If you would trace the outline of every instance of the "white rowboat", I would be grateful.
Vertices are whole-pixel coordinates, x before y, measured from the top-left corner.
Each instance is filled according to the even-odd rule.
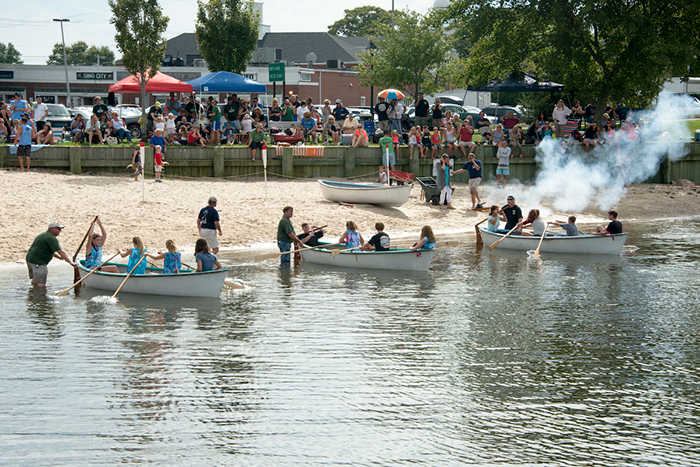
[[[316,264],[348,268],[357,268],[381,270],[414,271],[427,271],[430,267],[436,250],[424,250],[412,251],[408,249],[393,249],[389,251],[364,251],[356,250],[343,252],[333,256],[331,255],[332,249],[319,248],[314,250],[309,250],[302,253],[304,261]]]
[[[539,252],[548,253],[573,254],[594,254],[619,255],[628,237],[628,232],[614,235],[582,235],[576,236],[554,235],[548,235],[543,240]],[[522,236],[512,234],[499,243],[496,249],[505,249],[527,251],[536,249],[540,240],[540,236]],[[480,227],[481,234],[485,247],[489,247],[495,242],[505,237],[505,233],[492,232]]]
[[[402,205],[408,201],[412,187],[410,184],[401,186],[388,186],[350,183],[322,180],[318,180],[323,196],[330,201],[357,204],[371,204],[383,206],[397,207]]]
[[[202,272],[197,272],[186,270],[177,274],[162,274],[162,268],[146,268],[146,274],[140,275],[134,274],[126,282],[120,291],[134,294],[157,295],[184,297],[200,297],[219,298],[228,270],[224,269]],[[88,287],[114,293],[126,277],[126,265],[117,263],[106,263],[117,266],[122,273],[110,273],[98,271],[92,274],[84,280],[83,284]],[[78,265],[81,278],[85,276],[93,270],[85,267],[81,261]]]

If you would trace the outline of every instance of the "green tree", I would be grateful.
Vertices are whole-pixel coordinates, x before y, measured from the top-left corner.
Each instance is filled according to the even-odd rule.
[[[195,33],[201,55],[207,62],[208,67],[212,72],[221,71],[227,71],[241,73],[245,70],[257,45],[260,22],[259,16],[253,9],[253,2],[248,0],[210,0],[206,2],[198,0],[197,21],[195,27]]]
[[[449,75],[448,71],[453,65],[452,60],[448,53],[449,47],[441,26],[430,16],[423,16],[407,10],[401,17],[396,18],[396,28],[387,28],[382,37],[372,37],[371,40],[378,48],[363,55],[363,65],[360,69],[360,82],[365,86],[390,87],[405,90],[416,99],[418,92],[430,94],[442,88],[444,84],[443,78]]]
[[[390,28],[392,23],[392,13],[379,7],[367,5],[348,10],[344,10],[345,16],[328,27],[328,33],[332,35],[341,36],[382,36],[386,30]],[[394,11],[394,19],[405,14],[401,11]]]
[[[17,51],[12,43],[5,44],[0,42],[0,63],[7,63],[22,64],[21,55],[19,51]]]
[[[686,77],[698,69],[700,38],[700,2],[688,0],[670,2],[659,0],[633,1],[605,0],[547,0],[536,2],[528,0],[513,0],[495,3],[489,0],[454,0],[451,5],[450,16],[458,37],[468,45],[461,76],[463,85],[479,86],[490,79],[505,79],[512,71],[528,71],[542,79],[548,79],[565,84],[567,93],[576,99],[597,104],[597,113],[602,114],[605,103],[624,98],[629,105],[648,105],[658,93],[664,81],[674,76]]]
[[[114,65],[114,53],[106,46],[97,47],[93,45],[89,46],[85,41],[78,41],[66,47],[66,59],[68,65],[97,65],[99,56],[99,65]],[[62,43],[56,43],[53,48],[52,52],[47,61],[47,65],[64,65],[63,54],[63,47]]]
[[[122,61],[125,68],[135,76],[141,88],[142,116],[142,127],[141,131],[143,139],[147,138],[146,125],[146,111],[147,107],[146,92],[146,84],[156,74],[162,63],[162,58],[166,49],[166,41],[162,38],[170,19],[163,15],[161,8],[157,0],[107,0],[113,15],[109,22],[115,25],[116,32],[115,39],[117,47],[122,54]]]

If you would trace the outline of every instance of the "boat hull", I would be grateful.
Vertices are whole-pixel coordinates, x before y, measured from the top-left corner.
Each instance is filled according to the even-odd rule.
[[[383,206],[396,207],[400,206],[408,201],[412,187],[410,184],[401,186],[386,186],[348,183],[323,180],[318,180],[323,196],[330,201],[357,204],[371,204]]]
[[[414,271],[427,271],[430,267],[436,250],[424,250],[414,251],[402,249],[381,252],[371,251],[349,251],[340,253],[335,256],[331,255],[331,249],[317,249],[302,252],[304,261],[315,264],[345,268],[355,268],[381,270]]]
[[[219,298],[228,270],[224,269],[215,271],[197,272],[184,272],[177,274],[162,274],[162,269],[154,268],[147,268],[147,274],[141,275],[132,275],[120,291],[134,294],[157,295],[179,297],[198,297]],[[107,273],[98,271],[92,274],[83,281],[84,286],[113,293],[117,290],[126,277],[124,264],[115,264],[123,273]],[[92,271],[81,264],[77,264],[82,278]]]
[[[619,255],[628,237],[628,233],[608,235],[551,236],[547,236],[542,242],[540,248],[540,253],[579,254],[592,254]],[[500,249],[519,250],[523,251],[536,250],[540,241],[540,237],[526,237],[512,234],[500,242],[496,248]],[[490,232],[480,227],[481,235],[485,246],[489,247],[506,235],[502,233]]]

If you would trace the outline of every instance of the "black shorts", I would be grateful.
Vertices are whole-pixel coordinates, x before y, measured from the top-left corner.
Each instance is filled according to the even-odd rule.
[[[263,142],[261,141],[255,142],[251,141],[249,146],[250,146],[251,149],[262,149],[263,145]]]
[[[22,156],[28,157],[29,159],[31,152],[31,145],[19,145],[17,149],[17,155],[21,157]]]

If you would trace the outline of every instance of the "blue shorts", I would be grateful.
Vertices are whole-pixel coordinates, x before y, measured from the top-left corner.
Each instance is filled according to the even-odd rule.
[[[504,168],[498,167],[497,166],[496,175],[504,175],[508,176],[509,174],[509,168],[507,167]]]
[[[220,120],[218,121],[212,121],[211,124],[211,129],[216,131],[221,129],[221,122]]]
[[[395,153],[391,152],[388,153],[389,159],[389,161],[387,161],[387,153],[382,154],[382,161],[384,166],[396,165],[396,158]]]

